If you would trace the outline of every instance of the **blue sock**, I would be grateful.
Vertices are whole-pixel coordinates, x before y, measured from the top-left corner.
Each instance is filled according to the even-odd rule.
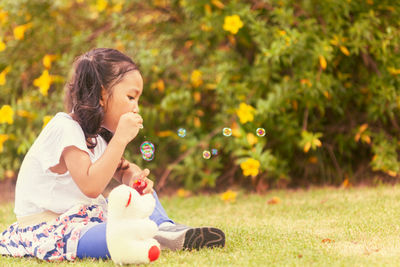
[[[163,223],[165,222],[169,222],[174,223],[168,216],[165,211],[161,204],[155,191],[153,191],[153,195],[156,201],[156,203],[155,208],[153,212],[150,216],[150,220],[154,221],[157,225],[158,226]]]
[[[85,258],[110,259],[111,257],[107,247],[106,236],[106,223],[100,223],[93,226],[88,229],[81,237],[78,244],[77,253],[77,257],[81,259]]]

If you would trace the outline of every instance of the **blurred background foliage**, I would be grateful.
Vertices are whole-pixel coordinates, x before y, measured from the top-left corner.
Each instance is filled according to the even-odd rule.
[[[145,83],[140,105],[145,127],[127,149],[125,156],[143,168],[149,168],[159,189],[169,185],[194,190],[226,187],[234,184],[261,191],[269,187],[293,185],[358,183],[372,177],[385,177],[396,181],[400,173],[399,155],[400,59],[400,4],[393,0],[299,0],[249,0],[239,1],[217,0],[162,0],[142,1],[108,0],[0,0],[0,177],[14,178],[25,154],[46,122],[57,112],[63,111],[63,92],[75,57],[95,47],[113,47],[129,55],[139,64]],[[138,147],[144,140],[155,144],[155,158],[151,161],[143,160]],[[203,150],[218,152],[207,160],[203,156]],[[185,138],[176,135],[179,128],[187,129]],[[223,136],[222,128],[231,128],[232,136]],[[265,137],[257,136],[256,128],[265,128]]]

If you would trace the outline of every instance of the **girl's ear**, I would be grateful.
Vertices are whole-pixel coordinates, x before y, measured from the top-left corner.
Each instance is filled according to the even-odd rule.
[[[108,95],[107,91],[103,88],[102,88],[100,100],[100,105],[103,107],[105,107],[106,103],[107,103]]]

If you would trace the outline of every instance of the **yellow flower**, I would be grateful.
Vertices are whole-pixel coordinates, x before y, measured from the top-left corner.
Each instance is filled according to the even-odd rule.
[[[285,36],[286,35],[286,31],[284,30],[279,30],[278,32],[280,36]]]
[[[317,138],[315,138],[311,141],[307,142],[306,143],[303,148],[303,150],[306,154],[310,149],[312,146],[314,150],[315,147],[321,147],[322,145],[321,141]]]
[[[350,54],[349,50],[344,46],[340,46],[340,48],[341,52],[347,56],[351,55]]]
[[[25,20],[28,21],[30,21],[32,19],[32,15],[28,13],[25,15]]]
[[[347,176],[343,181],[341,185],[342,188],[347,188],[351,186],[351,182],[350,184],[349,180]]]
[[[319,58],[319,62],[322,69],[325,70],[327,66],[327,64],[326,60],[324,56],[320,55]]]
[[[312,85],[312,82],[311,84],[310,80],[306,79],[301,79],[300,82],[301,84],[305,84],[309,87],[313,86]]]
[[[9,136],[5,134],[0,134],[0,153],[4,152],[3,151],[3,146],[4,142],[8,140],[9,138]]]
[[[365,134],[364,133],[361,137],[361,140],[366,143],[369,144],[371,143],[371,139],[370,136],[369,136]]]
[[[151,70],[156,73],[159,73],[160,72],[160,68],[158,66],[154,65],[151,67]]]
[[[118,3],[114,5],[112,9],[115,13],[119,13],[122,9],[123,4],[122,3]]]
[[[54,116],[47,115],[43,117],[42,122],[43,120],[43,124],[42,128],[44,128],[53,117]]]
[[[387,68],[389,72],[393,75],[400,75],[400,69],[397,69],[393,67],[389,67]]]
[[[28,111],[24,110],[20,109],[22,110],[17,110],[17,115],[21,117],[24,117],[30,119],[34,118],[35,115],[32,113]]]
[[[368,124],[364,123],[366,124],[362,124],[359,129],[359,130],[361,133],[365,131],[368,127]]]
[[[242,124],[253,121],[254,120],[254,116],[255,110],[251,105],[247,105],[246,103],[242,103],[239,105],[239,109],[236,110],[236,112]]]
[[[161,78],[160,80],[158,80],[156,84],[157,88],[160,92],[164,92],[165,86],[164,82]]]
[[[196,110],[196,115],[200,117],[204,116],[204,111],[200,110]]]
[[[125,47],[124,43],[119,40],[117,40],[115,44],[115,49],[119,50],[120,51],[124,52],[126,48]]]
[[[316,138],[317,139],[315,139],[312,141],[313,145],[318,146],[316,147],[321,147],[322,145],[321,141],[320,140]]]
[[[15,172],[12,170],[6,170],[4,173],[4,177],[8,179],[11,179],[16,178]]]
[[[12,124],[13,122],[13,118],[14,112],[11,106],[9,105],[3,105],[1,109],[0,110],[0,123],[5,123]]]
[[[304,146],[303,150],[306,154],[308,152],[311,147],[311,142],[307,142]]]
[[[178,196],[183,198],[186,197],[190,196],[191,192],[186,190],[182,188],[181,188],[177,190],[177,194]]]
[[[5,84],[6,82],[6,76],[9,72],[12,69],[10,68],[12,67],[8,66],[1,72],[0,73],[0,86]]]
[[[156,135],[160,137],[164,137],[173,136],[174,134],[175,133],[169,130],[165,130],[167,131],[161,131],[156,133]]]
[[[151,84],[151,89],[159,89],[157,90],[161,93],[163,93],[165,89],[165,84],[163,80],[161,79],[158,80],[158,81]]]
[[[267,204],[271,205],[275,204],[279,204],[281,201],[281,199],[279,197],[275,196],[273,197],[267,201]]]
[[[42,95],[46,96],[48,95],[48,91],[52,82],[52,78],[49,74],[48,70],[44,70],[40,77],[34,80],[33,84],[37,87],[39,87],[39,90]]]
[[[56,55],[46,54],[43,58],[42,62],[46,69],[50,69],[51,67],[52,62],[56,59]]]
[[[258,142],[258,140],[254,134],[250,133],[249,132],[246,136],[248,143],[252,146]]]
[[[393,177],[396,177],[397,175],[397,173],[395,171],[389,170],[385,172],[387,173],[387,174]]]
[[[310,163],[314,164],[318,163],[318,158],[314,156],[313,156],[309,158],[308,161]]]
[[[199,92],[194,92],[193,97],[195,101],[195,103],[199,103],[201,100],[201,93]]]
[[[200,25],[201,30],[205,32],[210,32],[212,29],[212,27],[207,25],[203,23]]]
[[[205,4],[204,9],[206,14],[208,15],[212,14],[212,10],[210,5],[209,4]]]
[[[241,134],[238,124],[235,122],[233,122],[231,127],[232,133],[233,136],[236,137],[240,137],[241,135]]]
[[[97,0],[96,5],[96,9],[100,12],[104,11],[106,8],[108,4],[109,3],[105,0]]]
[[[29,23],[21,25],[15,27],[13,31],[14,37],[17,40],[22,40],[24,37],[25,31],[30,28],[32,27],[32,23]]]
[[[213,90],[215,90],[217,87],[217,85],[213,83],[208,83],[205,85],[206,89]]]
[[[224,30],[233,33],[231,34],[236,34],[240,28],[242,28],[244,24],[243,23],[238,15],[234,15],[230,16],[225,16],[223,28]]]
[[[355,141],[358,142],[360,139],[364,131],[368,128],[368,124],[364,123],[366,124],[363,124],[360,126],[358,131],[355,137]]]
[[[155,6],[161,8],[167,8],[168,3],[167,2],[169,1],[161,0],[154,0],[152,1]]]
[[[4,51],[6,49],[6,45],[3,41],[1,37],[0,40],[0,52]]]
[[[240,164],[241,169],[242,168],[244,176],[253,176],[253,177],[257,176],[259,172],[260,162],[257,160],[250,158],[248,158],[248,159]]]
[[[179,0],[179,5],[182,7],[186,7],[187,6],[187,2],[184,0]]]
[[[225,6],[221,1],[217,0],[212,0],[211,3],[215,6],[221,9],[223,9]]]
[[[231,190],[227,190],[227,191],[220,195],[220,199],[226,202],[235,202],[237,196],[237,192],[235,192]]]
[[[151,49],[151,54],[154,56],[158,56],[160,52],[160,50],[155,48],[153,49]]]
[[[202,72],[198,70],[194,70],[191,74],[191,82],[194,87],[198,87],[203,84],[202,76]]]
[[[0,24],[4,25],[6,23],[8,19],[8,12],[6,11],[1,11],[0,9]]]
[[[196,128],[200,128],[201,126],[201,122],[199,118],[198,117],[194,117],[194,125]]]

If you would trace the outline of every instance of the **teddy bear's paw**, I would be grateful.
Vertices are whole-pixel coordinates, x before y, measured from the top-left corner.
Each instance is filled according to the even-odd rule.
[[[157,260],[159,256],[161,251],[160,252],[160,248],[154,245],[155,246],[152,246],[149,250],[148,255],[148,259],[149,257],[150,262]]]

